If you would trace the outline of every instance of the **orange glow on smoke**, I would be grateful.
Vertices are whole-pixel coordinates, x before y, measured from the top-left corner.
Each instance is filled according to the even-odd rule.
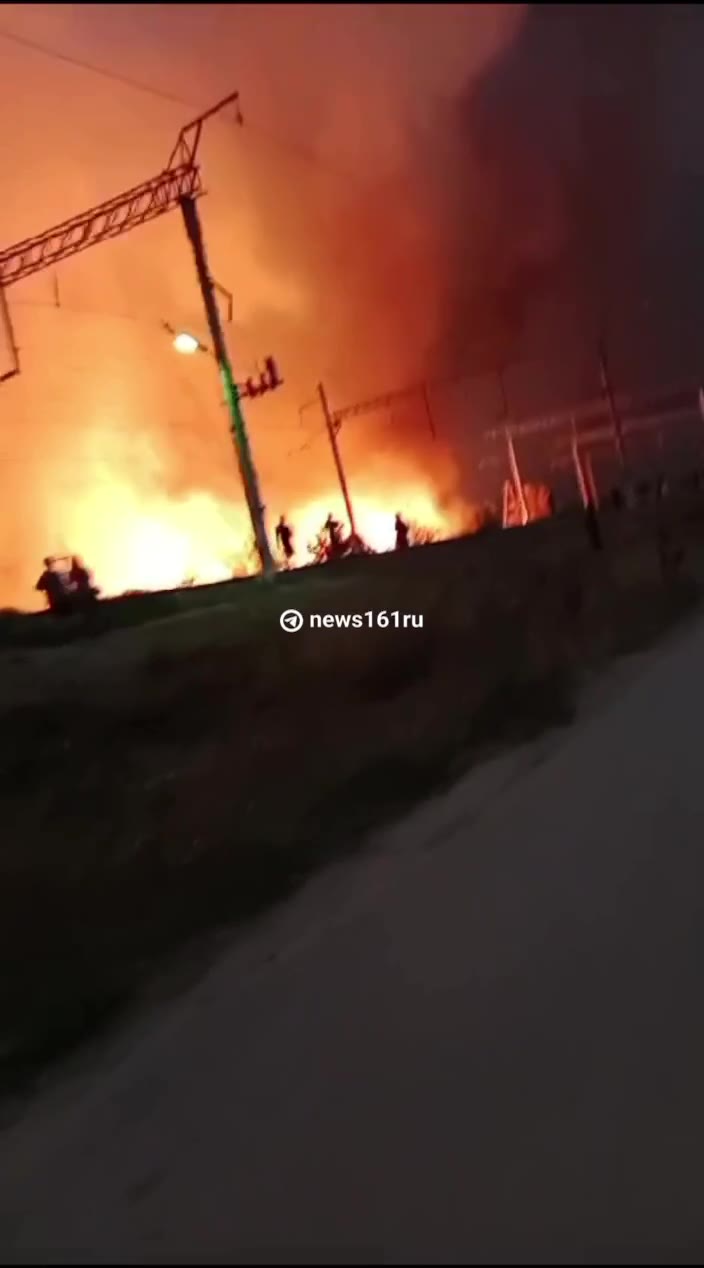
[[[294,529],[297,565],[311,562],[307,549],[330,510],[346,524],[322,417],[298,411],[323,376],[334,408],[415,382],[446,331],[448,285],[454,295],[457,262],[449,249],[442,177],[457,167],[445,110],[513,39],[524,19],[523,6],[262,5],[94,6],[3,6],[3,21],[30,43],[0,42],[0,100],[23,127],[6,130],[4,160],[9,193],[0,203],[0,240],[6,247],[89,209],[160,171],[179,129],[195,112],[188,100],[209,104],[232,88],[232,49],[237,50],[245,125],[234,129],[230,116],[206,125],[202,150],[207,195],[200,214],[215,277],[234,294],[234,319],[226,334],[237,379],[256,373],[264,355],[275,354],[285,385],[245,411],[272,541],[281,511]],[[23,373],[2,385],[0,606],[41,607],[34,586],[45,554],[81,554],[105,595],[218,580],[253,570],[252,538],[212,357],[177,356],[163,330],[164,320],[210,345],[191,256],[179,214],[173,213],[64,262],[56,277],[42,272],[11,289],[11,308]],[[340,441],[361,535],[377,551],[393,547],[395,512],[443,537],[463,528],[459,506],[468,459],[464,413],[457,437],[439,405],[440,439],[431,441],[420,405],[387,417],[351,419]],[[158,92],[154,98],[124,81],[125,69]],[[184,107],[159,98],[177,93],[187,83]],[[0,339],[0,375],[9,352]],[[117,77],[81,69],[83,61]],[[32,41],[61,55],[43,55]]]
[[[204,584],[226,580],[238,571],[245,571],[244,560],[247,529],[244,512],[226,506],[208,493],[193,493],[179,500],[157,495],[148,498],[126,483],[104,481],[96,493],[84,495],[66,515],[64,534],[69,553],[73,542],[85,542],[84,556],[104,594],[115,595],[131,590],[153,590],[174,588],[189,580]]]
[[[397,510],[409,521],[434,531],[439,539],[460,531],[461,525],[458,517],[449,515],[440,509],[431,490],[420,485],[395,485],[386,492],[366,493],[354,496],[353,503],[357,531],[364,542],[377,553],[393,549],[395,541],[394,517]],[[299,563],[308,562],[307,546],[316,536],[330,511],[338,518],[347,532],[349,527],[339,493],[328,498],[319,498],[299,508],[291,520],[295,533],[296,558]]]

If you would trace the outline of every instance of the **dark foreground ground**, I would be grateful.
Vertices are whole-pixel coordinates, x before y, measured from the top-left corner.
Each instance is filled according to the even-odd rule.
[[[29,1107],[24,1117],[0,1135],[0,1260],[9,1263],[350,1263],[701,1264],[704,1251],[702,1175],[704,1023],[699,1005],[704,954],[701,741],[704,700],[704,628],[698,619],[642,658],[605,676],[593,702],[574,725],[481,767],[375,840],[374,852],[321,873],[296,898],[230,945],[198,984],[169,1006],[140,1017]]]
[[[404,557],[382,557],[294,575],[273,586],[243,583],[201,595],[165,596],[113,606],[87,634],[20,617],[5,624],[0,662],[0,790],[4,823],[0,847],[0,1093],[25,1089],[48,1062],[115,1017],[195,938],[250,918],[293,891],[313,870],[359,844],[369,827],[394,816],[486,755],[572,720],[576,688],[614,657],[645,646],[693,606],[704,571],[700,510],[692,505],[670,512],[687,551],[684,576],[678,581],[661,576],[652,523],[645,516],[606,520],[607,550],[601,557],[589,552],[580,517],[414,550]],[[278,615],[289,606],[320,612],[397,611],[423,615],[423,629],[316,630],[288,636],[279,630]]]

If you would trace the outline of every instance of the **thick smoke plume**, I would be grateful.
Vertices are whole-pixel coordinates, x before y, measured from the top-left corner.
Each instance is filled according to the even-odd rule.
[[[319,412],[298,410],[323,378],[335,406],[421,379],[445,319],[443,243],[434,224],[435,194],[425,163],[429,118],[444,127],[443,108],[508,45],[521,22],[521,6],[341,6],[3,5],[0,22],[5,29],[183,99],[184,104],[148,95],[24,47],[0,41],[0,91],[6,128],[0,238],[6,244],[49,226],[160,170],[182,122],[235,87],[240,91],[245,126],[220,121],[206,130],[201,157],[208,194],[201,207],[213,275],[235,294],[235,325],[229,332],[236,371],[244,378],[264,355],[275,352],[287,384],[281,392],[249,407],[249,422],[269,515],[310,507],[299,526],[299,547],[317,515],[340,505]],[[5,560],[4,601],[26,603],[40,557],[49,550],[86,553],[110,586],[176,583],[180,571],[207,573],[214,543],[216,565],[242,547],[247,531],[224,415],[210,364],[179,361],[163,337],[162,318],[206,334],[184,231],[177,213],[64,264],[57,275],[59,308],[53,278],[42,274],[9,292],[23,363],[23,376],[2,388],[5,443],[0,470],[5,514],[16,530]],[[356,419],[342,436],[353,489],[369,523],[390,523],[397,504],[416,496],[409,513],[451,522],[460,494],[457,462],[446,440],[431,441],[421,410]]]
[[[355,497],[376,537],[383,538],[396,508],[450,530],[461,523],[463,501],[477,493],[478,430],[496,408],[492,375],[503,365],[517,407],[529,409],[596,389],[594,339],[605,324],[621,374],[663,373],[683,357],[686,324],[699,309],[703,172],[695,130],[703,101],[697,54],[703,12],[695,6],[311,5],[1,5],[0,27],[164,92],[159,98],[0,39],[0,96],[5,124],[0,242],[13,243],[160,171],[180,126],[202,107],[239,88],[245,125],[216,122],[205,132],[201,162],[208,195],[200,204],[212,272],[235,296],[235,323],[228,333],[237,374],[244,378],[268,352],[277,355],[286,388],[247,409],[270,521],[283,510],[297,521],[299,549],[328,510],[342,511],[319,412],[306,404],[322,378],[334,407],[429,377],[481,372],[486,390],[482,400],[449,389],[434,403],[441,427],[434,442],[418,402],[344,424],[341,439]],[[177,583],[184,574],[217,575],[247,548],[247,525],[214,370],[206,358],[178,359],[159,326],[164,319],[206,335],[184,230],[176,213],[64,264],[55,279],[43,274],[9,291],[23,363],[22,377],[0,387],[3,425],[0,466],[5,548],[0,601],[27,604],[39,560],[49,550],[87,553],[110,588]]]
[[[701,308],[702,265],[699,241],[704,203],[704,160],[697,136],[704,100],[699,54],[704,28],[704,11],[694,5],[530,5],[515,39],[464,91],[447,128],[452,140],[440,161],[447,172],[450,149],[459,179],[438,182],[446,195],[451,293],[438,353],[449,363],[488,369],[534,359],[542,361],[542,383],[528,389],[553,398],[560,392],[559,365],[571,351],[574,376],[576,350],[589,348],[594,378],[593,343],[599,328],[608,336],[620,372],[630,379],[675,372],[686,348],[691,367],[697,359],[691,337]]]

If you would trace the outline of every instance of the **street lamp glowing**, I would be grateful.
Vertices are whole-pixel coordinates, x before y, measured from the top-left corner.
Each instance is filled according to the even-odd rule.
[[[173,341],[173,346],[175,350],[184,355],[191,355],[200,350],[201,345],[198,339],[188,332],[183,331],[175,334]]]

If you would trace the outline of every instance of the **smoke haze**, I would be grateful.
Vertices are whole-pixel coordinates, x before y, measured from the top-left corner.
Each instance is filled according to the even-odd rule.
[[[154,97],[10,42],[0,41],[0,91],[6,128],[0,239],[9,244],[67,218],[162,169],[180,126],[201,109],[238,88],[246,126],[220,121],[206,128],[201,155],[207,198],[200,204],[212,272],[235,296],[235,326],[230,332],[235,371],[242,379],[271,351],[283,369],[286,387],[247,411],[268,514],[335,497],[333,473],[318,414],[297,412],[322,377],[335,404],[417,380],[441,325],[439,257],[420,166],[415,164],[414,137],[439,98],[454,95],[504,48],[521,22],[521,7],[237,5],[0,5],[1,28],[183,99],[183,104]],[[215,376],[200,357],[189,363],[175,356],[158,325],[162,318],[205,334],[193,268],[179,215],[173,214],[63,264],[57,274],[61,308],[52,308],[54,279],[43,273],[9,291],[24,373],[3,387],[2,499],[15,526],[13,556],[5,561],[5,601],[26,603],[39,558],[47,551],[82,550],[113,585],[123,583],[120,553],[130,558],[135,587],[145,582],[145,555],[172,553],[173,566],[153,579],[172,584],[187,552],[185,538],[204,538],[196,553],[208,553],[208,539],[246,534],[242,503]],[[352,423],[345,436],[346,457],[363,499],[389,486],[417,486],[427,502],[457,495],[457,469],[452,454],[438,443],[428,464],[422,419],[392,429],[385,418]]]
[[[699,54],[704,34],[704,14],[698,5],[530,5],[519,31],[498,59],[468,85],[453,116],[452,134],[458,156],[457,169],[471,171],[471,182],[452,184],[453,259],[458,283],[447,317],[444,344],[450,359],[470,357],[466,331],[483,327],[488,341],[474,340],[476,361],[512,362],[532,356],[551,357],[552,376],[570,337],[583,341],[604,325],[624,373],[632,379],[648,365],[655,374],[672,372],[684,338],[693,364],[702,349],[692,338],[701,306],[702,264],[698,230],[704,211],[704,160],[697,138],[704,101]],[[544,386],[560,395],[553,377]]]
[[[483,372],[482,390],[440,394],[441,434],[433,441],[417,404],[348,422],[341,437],[355,495],[379,540],[398,506],[449,531],[461,524],[463,502],[476,494],[477,424],[498,409],[490,374],[508,362],[511,391],[525,410],[596,389],[592,341],[597,322],[605,319],[622,374],[667,372],[700,348],[695,330],[701,278],[697,250],[704,177],[695,130],[704,92],[696,62],[703,12],[696,6],[344,5],[0,5],[0,29],[151,86],[161,98],[0,38],[0,97],[5,125],[0,241],[10,244],[85,209],[162,170],[181,124],[237,87],[245,126],[226,119],[207,125],[200,154],[207,196],[200,205],[212,273],[235,297],[235,324],[228,331],[236,374],[244,379],[267,353],[276,354],[286,387],[248,406],[247,417],[270,521],[285,510],[298,525],[299,549],[328,509],[342,512],[319,412],[298,412],[322,378],[336,407],[432,375]],[[29,605],[39,560],[48,550],[85,553],[109,589],[176,583],[188,573],[215,577],[246,549],[246,518],[214,368],[207,358],[178,358],[159,325],[163,319],[207,337],[181,216],[175,213],[64,263],[57,272],[60,308],[51,274],[40,274],[8,291],[22,359],[22,377],[0,386],[3,427],[0,460],[4,537],[0,601]]]

